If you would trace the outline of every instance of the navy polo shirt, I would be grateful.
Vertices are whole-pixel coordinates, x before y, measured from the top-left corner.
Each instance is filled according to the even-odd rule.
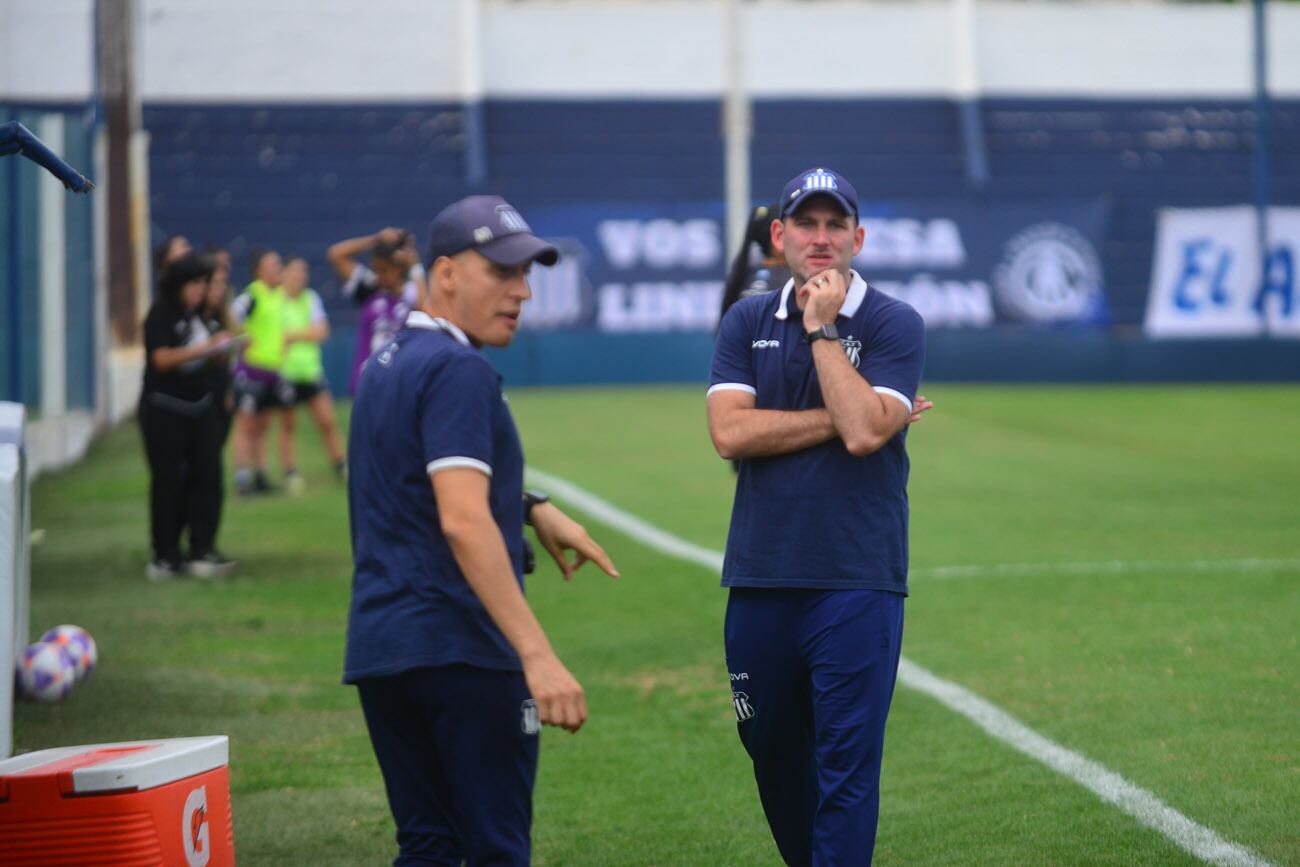
[[[784,455],[741,460],[723,569],[722,586],[833,589],[878,589],[907,594],[908,550],[908,504],[906,488],[909,470],[905,427],[878,451],[862,457],[853,456],[838,437],[819,445]],[[733,389],[754,393],[758,410],[803,410],[825,407],[810,347],[803,340],[802,313],[796,309],[793,279],[780,292],[740,300],[723,317],[714,353],[709,392]],[[913,308],[872,288],[855,271],[836,323],[843,347],[856,368],[878,393],[911,409],[921,380],[925,349],[924,321]]]
[[[418,667],[463,664],[492,669],[519,670],[521,662],[467,582],[442,531],[431,476],[444,469],[466,467],[488,474],[490,510],[506,544],[517,580],[523,585],[523,454],[518,434],[501,389],[500,375],[454,324],[416,311],[389,344],[377,352],[362,373],[352,411],[349,445],[349,509],[354,565],[344,681],[392,674]]]

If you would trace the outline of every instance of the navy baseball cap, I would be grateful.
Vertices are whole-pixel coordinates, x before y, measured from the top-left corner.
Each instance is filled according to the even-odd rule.
[[[427,256],[429,266],[441,256],[449,256],[472,249],[498,265],[512,267],[535,261],[547,266],[556,264],[559,257],[558,249],[532,234],[531,228],[515,208],[499,196],[478,195],[464,198],[443,209],[430,223]]]
[[[817,196],[829,197],[841,207],[845,212],[856,219],[859,215],[857,193],[853,186],[841,175],[833,170],[822,168],[815,168],[799,173],[784,186],[780,202],[780,218],[783,219],[796,211],[807,201]]]

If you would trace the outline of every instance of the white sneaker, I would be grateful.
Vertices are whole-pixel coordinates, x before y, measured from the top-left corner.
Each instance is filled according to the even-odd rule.
[[[224,577],[234,573],[238,567],[238,562],[223,555],[217,551],[213,550],[200,557],[190,561],[186,565],[186,569],[190,575],[202,578],[209,578]]]
[[[180,562],[159,558],[150,562],[146,568],[146,576],[149,580],[157,582],[168,581],[183,574],[183,569]]]

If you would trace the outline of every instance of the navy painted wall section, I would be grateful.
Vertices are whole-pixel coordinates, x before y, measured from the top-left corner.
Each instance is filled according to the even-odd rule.
[[[1138,101],[986,99],[981,105],[992,177],[984,191],[967,189],[956,103],[942,99],[876,99],[868,100],[760,100],[754,110],[753,187],[756,199],[768,198],[794,171],[827,162],[851,176],[865,200],[972,197],[982,201],[1052,199],[1106,195],[1112,206],[1104,253],[1108,292],[1117,324],[1137,326],[1145,308],[1157,207],[1237,204],[1252,200],[1253,107],[1245,101]],[[155,236],[182,232],[196,241],[229,244],[235,254],[237,283],[247,279],[241,265],[250,245],[268,245],[310,256],[315,285],[329,303],[338,341],[353,321],[322,256],[330,241],[396,224],[423,232],[430,217],[447,201],[475,191],[466,182],[464,112],[458,104],[415,105],[148,105],[143,116],[152,135],[151,186]],[[523,207],[586,200],[719,200],[725,195],[720,104],[701,100],[546,101],[488,100],[483,106],[489,188]],[[1300,100],[1273,104],[1273,204],[1300,204]],[[834,139],[808,132],[833,125]]]

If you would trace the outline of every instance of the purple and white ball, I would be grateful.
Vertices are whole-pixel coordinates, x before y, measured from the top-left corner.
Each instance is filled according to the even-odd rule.
[[[85,681],[91,674],[97,662],[97,649],[93,638],[86,630],[76,625],[64,624],[52,628],[41,636],[40,641],[56,643],[63,647],[73,661],[76,669],[75,682]]]
[[[22,695],[31,700],[46,702],[56,702],[62,700],[72,688],[76,677],[75,662],[63,647],[57,643],[40,641],[27,646],[19,661],[17,674],[19,688]]]

